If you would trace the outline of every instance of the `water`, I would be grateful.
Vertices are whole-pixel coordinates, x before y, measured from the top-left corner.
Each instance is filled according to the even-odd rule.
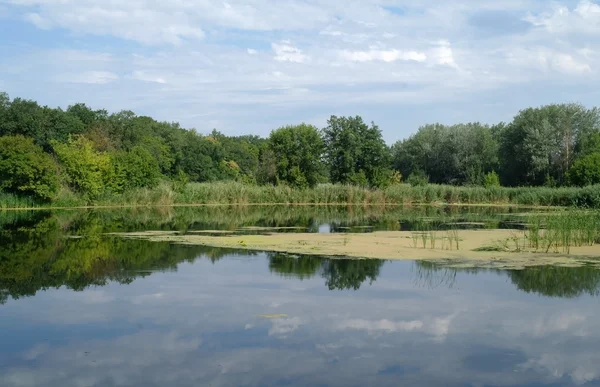
[[[600,386],[600,271],[590,268],[564,268],[542,267],[519,271],[452,269],[426,262],[329,259],[325,257],[305,257],[122,240],[103,234],[112,230],[155,229],[238,228],[243,225],[281,222],[253,218],[208,224],[191,219],[182,220],[183,214],[152,216],[147,214],[67,213],[59,214],[33,214],[4,218],[0,249],[0,369],[0,386],[400,386]],[[302,223],[317,233],[336,221],[332,218]],[[381,219],[375,215],[371,223],[376,225]]]

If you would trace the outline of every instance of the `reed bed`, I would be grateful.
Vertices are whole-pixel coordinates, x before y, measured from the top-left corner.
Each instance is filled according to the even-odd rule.
[[[500,205],[551,206],[593,208],[600,208],[600,186],[593,186],[582,188],[569,187],[565,188],[527,187],[520,188],[434,185],[416,186],[401,184],[378,190],[348,185],[321,184],[313,188],[299,189],[283,186],[261,186],[232,182],[190,183],[175,191],[169,182],[164,182],[152,189],[136,189],[120,195],[107,194],[93,200],[85,199],[63,188],[56,201],[44,203],[6,193],[0,193],[0,208],[41,208],[80,206],[126,206],[231,204],[242,205],[247,204],[315,204],[323,205],[336,204],[369,205],[427,203],[478,205],[483,204]]]

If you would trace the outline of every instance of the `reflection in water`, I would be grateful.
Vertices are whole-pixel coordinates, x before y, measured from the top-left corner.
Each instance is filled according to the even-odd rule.
[[[183,262],[191,262],[201,255],[214,262],[226,255],[241,254],[235,251],[198,246],[171,245],[167,243],[141,243],[103,235],[104,227],[96,217],[83,220],[79,218],[67,227],[75,230],[76,238],[64,232],[65,224],[61,224],[60,218],[47,216],[49,214],[37,213],[30,218],[21,218],[17,224],[12,223],[12,230],[0,232],[0,303],[5,303],[9,296],[16,299],[26,296],[33,296],[40,290],[64,286],[77,291],[93,286],[102,286],[111,281],[123,284],[131,283],[136,277],[145,277],[155,271],[176,270],[178,265]],[[244,252],[245,256],[253,254]]]
[[[278,273],[286,277],[291,277],[301,279],[306,279],[311,278],[320,273],[322,277],[326,279],[326,286],[331,290],[359,290],[363,282],[368,281],[371,283],[376,280],[380,270],[384,263],[382,260],[370,260],[348,259],[317,257],[308,256],[304,257],[298,257],[286,254],[268,253],[269,261],[269,267],[272,272]]]
[[[416,270],[415,279],[415,285],[431,289],[441,287],[454,288],[459,273],[475,274],[486,272],[501,275],[507,275],[510,280],[519,290],[529,293],[534,293],[549,297],[575,298],[583,295],[600,296],[600,270],[592,267],[561,267],[551,266],[533,267],[520,270],[498,270],[474,268],[454,268],[427,261],[415,261]]]
[[[114,215],[110,216],[99,212],[55,214],[39,212],[0,216],[3,229],[0,233],[0,303],[5,303],[9,297],[16,298],[35,295],[39,290],[64,286],[74,290],[82,290],[92,286],[102,286],[111,281],[123,284],[131,283],[135,278],[147,276],[154,271],[176,270],[181,262],[192,262],[200,255],[215,262],[226,255],[257,255],[255,253],[198,246],[186,246],[121,239],[105,235],[107,231],[139,229],[149,225],[155,227],[153,216],[148,219],[121,216],[117,222]],[[359,290],[363,283],[376,281],[384,261],[312,257],[301,257],[285,254],[269,253],[269,270],[289,278],[309,279],[318,275],[325,280],[325,285],[331,290]],[[598,296],[600,292],[600,272],[590,267],[571,268],[567,267],[541,267],[514,271],[492,270],[495,274],[507,276],[518,289],[552,297],[577,297],[583,294]],[[414,281],[416,285],[432,289],[439,287],[453,288],[458,273],[477,274],[488,269],[466,268],[453,268],[430,262],[419,261],[414,264]]]
[[[187,230],[194,228],[239,227],[247,221],[283,226],[305,216],[289,213],[276,220],[260,219],[254,212],[238,218],[211,221],[204,209],[199,214],[176,216],[141,213],[16,213],[0,217],[0,331],[0,387],[151,386],[392,386],[600,386],[600,311],[598,305],[600,271],[590,268],[543,267],[517,271],[449,267],[428,262],[397,262],[269,254],[117,239],[103,233],[144,229]],[[308,215],[305,225],[325,223],[334,225],[345,215],[335,213]],[[352,222],[348,217],[337,223]]]
[[[541,267],[525,270],[508,272],[511,282],[516,285],[518,289],[530,293],[535,293],[551,297],[561,297],[572,298],[587,294],[591,296],[598,296],[600,293],[600,270],[589,267],[572,268],[564,267]]]

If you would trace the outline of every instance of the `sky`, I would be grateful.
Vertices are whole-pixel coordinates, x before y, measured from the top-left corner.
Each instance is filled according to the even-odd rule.
[[[576,102],[593,107],[600,94],[600,2],[589,0],[421,0],[133,0],[0,0],[0,88],[11,96],[33,99],[45,105],[66,107],[79,102],[114,112],[125,109],[166,121],[177,121],[204,134],[215,128],[228,135],[247,134],[267,135],[278,126],[307,122],[322,128],[330,115],[358,115],[379,125],[388,143],[407,137],[424,124],[438,122],[448,124],[477,121],[491,124],[510,120],[520,109],[552,103]]]

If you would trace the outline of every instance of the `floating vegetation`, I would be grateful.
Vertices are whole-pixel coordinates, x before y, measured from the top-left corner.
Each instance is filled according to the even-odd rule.
[[[543,250],[535,251],[527,247],[528,240],[523,233],[515,230],[455,230],[445,230],[445,236],[428,232],[415,233],[408,231],[378,231],[371,233],[340,234],[298,233],[274,233],[263,235],[245,235],[243,239],[226,235],[216,236],[197,234],[178,235],[166,234],[162,236],[152,233],[146,236],[141,233],[124,233],[119,235],[125,238],[141,239],[158,242],[165,242],[226,248],[233,248],[256,251],[278,252],[314,256],[345,257],[402,260],[439,260],[470,261],[485,265],[491,264],[502,267],[523,267],[544,264],[570,265],[600,264],[600,250],[597,245],[591,246],[575,246],[570,249],[570,254],[549,252]]]

